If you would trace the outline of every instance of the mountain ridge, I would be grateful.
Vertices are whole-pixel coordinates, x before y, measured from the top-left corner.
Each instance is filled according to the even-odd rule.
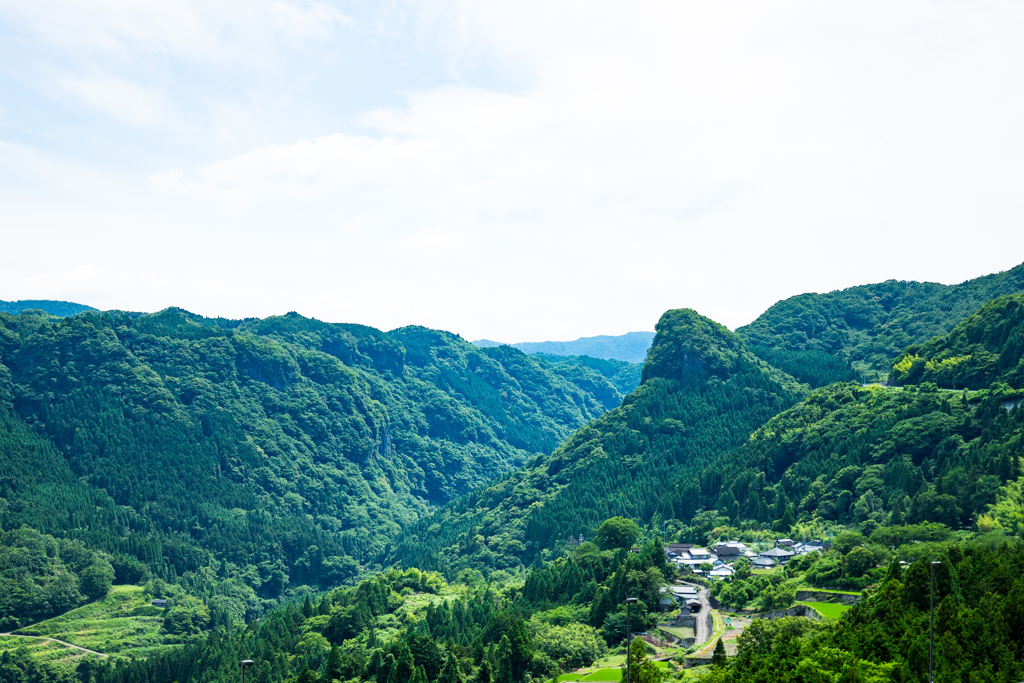
[[[617,360],[635,363],[643,363],[655,335],[653,332],[638,331],[617,335],[603,335],[584,337],[569,341],[520,342],[508,344],[482,339],[471,342],[475,345],[485,347],[508,345],[530,354],[545,354],[563,356],[586,356],[608,360]]]

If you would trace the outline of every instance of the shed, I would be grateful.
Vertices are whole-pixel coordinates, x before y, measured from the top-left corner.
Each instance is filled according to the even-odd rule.
[[[153,606],[162,608],[166,607],[167,603],[167,599],[153,599],[151,603]]]

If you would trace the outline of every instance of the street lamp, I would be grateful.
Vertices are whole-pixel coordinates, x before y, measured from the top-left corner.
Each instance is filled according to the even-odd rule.
[[[247,659],[240,662],[242,677],[242,683],[245,683],[245,675],[246,667],[254,665],[254,660]]]
[[[626,662],[627,666],[626,679],[625,683],[631,683],[630,662],[631,646],[630,605],[638,601],[637,597],[626,598],[626,609],[627,633]]]
[[[934,641],[934,569],[942,563],[938,561],[934,561],[930,563],[930,634],[929,657],[929,683],[934,683],[934,665],[933,661]]]

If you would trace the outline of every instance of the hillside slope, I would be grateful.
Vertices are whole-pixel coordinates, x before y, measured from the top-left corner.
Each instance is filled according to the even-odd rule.
[[[20,300],[16,301],[0,301],[0,313],[5,313],[16,315],[26,310],[41,310],[51,315],[62,317],[72,316],[85,311],[93,311],[98,310],[90,306],[65,301],[47,300]]]
[[[569,373],[510,348],[480,349],[449,333],[412,327],[386,333],[364,326],[327,324],[292,314],[260,320],[205,319],[175,308],[153,314],[91,313],[60,319],[34,314],[0,315],[0,518],[5,529],[25,523],[46,533],[83,539],[89,546],[145,562],[157,575],[169,578],[218,562],[229,562],[263,598],[277,597],[290,583],[333,585],[349,577],[407,523],[541,453],[550,452],[578,427],[619,403],[622,395],[599,373],[582,366]]]
[[[1007,411],[1000,391],[989,391],[969,396],[928,385],[903,389],[836,384],[812,393],[804,401],[772,418],[752,435],[749,441],[708,468],[701,477],[703,499],[708,508],[716,507],[723,523],[755,522],[786,534],[796,523],[843,524],[869,534],[880,526],[937,521],[953,528],[967,527],[994,502],[1001,486],[1019,476],[1024,410]]]
[[[412,565],[451,571],[461,566],[504,567],[532,562],[542,551],[583,533],[588,538],[604,519],[616,515],[647,521],[657,514],[661,518],[689,519],[700,506],[700,471],[720,453],[736,447],[769,418],[797,401],[806,388],[753,356],[737,335],[689,309],[668,311],[658,323],[657,334],[644,367],[642,384],[617,407],[578,431],[550,456],[536,458],[525,468],[446,507],[406,530],[386,558]]]
[[[1024,291],[1024,263],[1008,271],[976,278],[957,285],[893,280],[821,294],[809,293],[788,298],[775,304],[753,322],[736,330],[737,334],[763,357],[817,387],[833,381],[853,379],[856,375],[844,376],[833,367],[820,382],[809,376],[800,377],[800,366],[822,362],[822,354],[839,357],[844,363],[849,362],[858,373],[885,378],[894,359],[908,346],[948,332],[958,323],[995,297]],[[774,359],[766,354],[776,351]]]
[[[1024,294],[1003,296],[987,304],[978,312],[957,325],[950,333],[907,348],[894,363],[890,378],[895,384],[918,384],[924,382],[932,382],[944,387],[978,389],[983,388],[996,381],[1002,381],[1017,389],[1024,389]]]

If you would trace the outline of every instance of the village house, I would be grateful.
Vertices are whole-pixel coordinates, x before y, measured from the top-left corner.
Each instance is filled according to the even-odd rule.
[[[779,547],[773,549],[761,552],[758,557],[771,559],[771,561],[784,565],[796,554],[794,552],[783,547]]]

